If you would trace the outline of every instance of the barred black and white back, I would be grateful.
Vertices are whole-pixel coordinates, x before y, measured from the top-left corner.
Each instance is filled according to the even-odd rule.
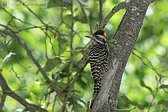
[[[92,36],[92,44],[90,46],[90,61],[91,69],[94,80],[94,98],[96,94],[96,97],[99,92],[101,87],[101,85],[103,75],[108,69],[108,57],[109,53],[108,46],[106,42],[106,34],[103,30],[99,30],[95,32]]]

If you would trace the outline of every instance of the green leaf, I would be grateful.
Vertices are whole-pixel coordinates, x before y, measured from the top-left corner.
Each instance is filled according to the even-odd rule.
[[[47,7],[48,8],[59,6],[62,6],[62,0],[50,0]]]
[[[168,89],[168,85],[163,84],[159,87],[162,89],[166,88],[167,89]]]
[[[146,88],[147,89],[153,94],[153,92],[151,88],[145,84],[143,80],[140,80],[140,84],[141,86]]]
[[[82,108],[83,108],[80,104],[76,103],[75,106],[74,104],[72,110],[76,111],[76,112],[80,110]]]
[[[47,8],[56,7],[64,7],[68,6],[69,7],[71,3],[71,0],[50,0],[47,6]]]
[[[84,49],[84,47],[76,47],[75,50],[77,52],[82,52]]]
[[[79,15],[75,16],[72,18],[72,15],[66,15],[65,18],[70,21],[73,19],[73,20],[78,21],[83,23],[87,23],[87,21],[85,17],[80,15],[79,17]]]
[[[157,104],[159,105],[163,105],[168,106],[168,101],[164,100],[160,100]]]
[[[138,106],[139,109],[143,110],[145,108],[143,106],[134,101],[131,101],[127,96],[123,95],[121,98],[122,100],[132,105],[137,106]]]
[[[61,59],[58,57],[54,57],[56,58],[48,59],[44,67],[44,70],[48,72],[50,71],[57,66],[61,64]]]
[[[77,81],[77,85],[78,83],[79,85],[80,86],[84,89],[88,88],[87,87],[87,83],[81,79],[83,78],[81,77],[79,77]]]
[[[3,48],[5,47],[3,43],[0,41],[0,51],[5,49]]]
[[[61,37],[60,35],[57,40],[58,40],[59,44],[63,45],[63,44],[67,43],[67,40],[66,39]]]
[[[84,23],[87,23],[87,21],[85,17],[80,15],[81,16],[76,16],[75,15],[74,20],[77,21]]]

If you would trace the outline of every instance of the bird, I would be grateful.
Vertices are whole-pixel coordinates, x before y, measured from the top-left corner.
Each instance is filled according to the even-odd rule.
[[[108,71],[108,62],[109,54],[109,50],[106,39],[106,32],[103,30],[97,30],[94,34],[90,36],[91,39],[91,43],[89,47],[90,48],[90,52],[89,56],[90,60],[91,71],[94,81],[94,89],[93,98],[95,98],[98,94],[101,88],[102,79],[104,74],[104,73]]]

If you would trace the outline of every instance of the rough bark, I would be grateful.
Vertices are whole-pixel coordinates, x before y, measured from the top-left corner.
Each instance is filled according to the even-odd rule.
[[[117,99],[121,82],[122,77],[126,64],[131,53],[134,45],[138,37],[139,32],[143,23],[144,18],[149,5],[151,4],[153,0],[130,0],[126,5],[126,12],[122,19],[122,20],[114,37],[114,41],[116,45],[111,55],[112,56],[109,61],[111,62],[110,68],[108,72],[104,74],[101,91],[100,91],[93,104],[92,112],[109,112],[111,111],[116,112],[120,111],[117,108]]]

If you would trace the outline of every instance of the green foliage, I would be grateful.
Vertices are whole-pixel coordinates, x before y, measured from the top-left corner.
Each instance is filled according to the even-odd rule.
[[[55,57],[55,58],[48,59],[44,67],[44,70],[48,72],[49,71],[50,71],[57,66],[59,66],[61,63],[61,59],[59,57]]]
[[[34,63],[29,55],[16,39],[7,35],[0,35],[0,65],[1,71],[10,88],[18,94],[28,102],[45,108],[49,111],[59,112],[60,110],[76,112],[85,112],[87,109],[87,103],[92,99],[93,87],[93,81],[88,63],[83,71],[78,67],[77,62],[81,59],[89,41],[85,36],[90,34],[88,22],[80,6],[76,0],[49,0],[22,1],[30,8],[30,10],[22,4],[16,0],[6,0],[0,3],[0,4],[5,10],[0,9],[0,29],[5,29],[1,24],[5,25],[14,30],[17,35],[23,40],[28,47],[35,58],[47,73],[49,78],[53,81],[51,85],[46,84],[46,81],[39,70],[39,69]],[[149,7],[145,20],[135,47],[126,67],[121,86],[118,107],[120,109],[129,109],[133,107],[137,107],[132,112],[146,111],[155,112],[166,112],[168,109],[168,94],[167,96],[168,88],[168,64],[167,66],[168,58],[168,25],[167,27],[168,18],[167,14],[168,10],[166,7],[168,4],[167,0],[158,0]],[[96,23],[99,22],[99,2],[94,0],[81,0],[84,9],[91,22],[94,32],[96,29]],[[112,38],[125,12],[123,9],[113,16],[108,23],[105,28],[107,32],[107,39],[110,46],[114,48]],[[26,108],[15,100],[8,96],[5,102],[5,105],[3,109],[4,112],[24,110]],[[119,0],[103,0],[103,16],[109,13],[113,6],[120,2]],[[52,84],[56,85],[57,93],[52,88]],[[2,94],[2,90],[0,87],[0,97]],[[34,13],[30,12],[31,9]]]

